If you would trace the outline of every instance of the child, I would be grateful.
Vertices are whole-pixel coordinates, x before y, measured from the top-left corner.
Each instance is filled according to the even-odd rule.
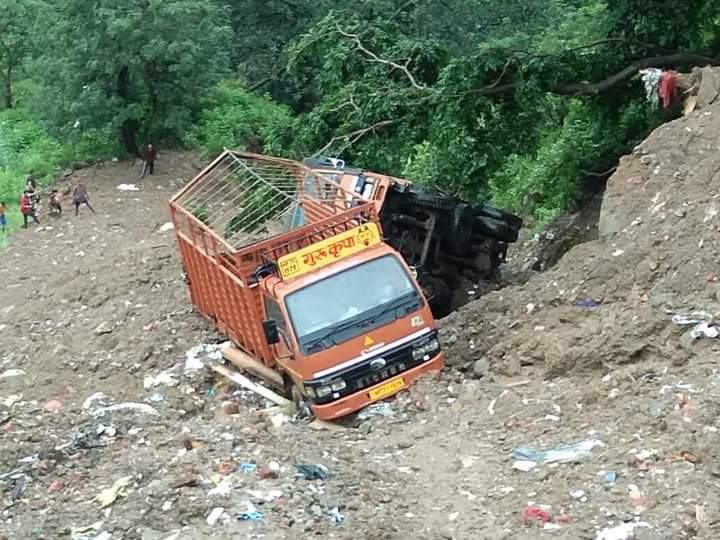
[[[31,200],[32,193],[26,190],[20,200],[20,210],[23,216],[23,228],[27,229],[28,221],[28,217],[31,217],[36,224],[40,224],[35,212],[35,208],[33,203]]]
[[[7,206],[5,201],[0,201],[0,232],[5,233],[6,231],[6,227],[7,223],[5,213]]]
[[[49,205],[50,214],[60,216],[62,215],[62,202],[63,194],[57,191],[57,189],[53,189],[50,194],[48,203]]]
[[[78,216],[80,204],[84,204],[94,213],[96,212],[92,207],[89,202],[89,195],[86,187],[82,183],[78,183],[73,193],[73,203],[75,206],[75,215]]]

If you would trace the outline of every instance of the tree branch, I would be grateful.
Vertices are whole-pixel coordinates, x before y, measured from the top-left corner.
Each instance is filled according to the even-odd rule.
[[[354,41],[356,48],[365,54],[374,62],[390,66],[395,70],[402,71],[408,79],[413,87],[419,90],[423,90],[427,87],[418,83],[408,68],[409,58],[404,66],[393,61],[381,58],[373,52],[365,47],[357,34],[353,34],[343,31],[338,24],[336,27],[339,34]]]
[[[317,156],[320,155],[333,146],[337,142],[341,140],[346,140],[346,143],[342,150],[337,153],[339,155],[369,133],[373,133],[377,130],[397,123],[403,119],[399,118],[377,122],[369,126],[343,134],[332,137],[328,143],[326,144],[313,155]]]
[[[681,64],[704,65],[720,65],[720,60],[694,54],[681,52],[668,55],[652,57],[639,60],[631,64],[619,72],[601,81],[593,83],[578,83],[557,85],[548,89],[551,93],[570,96],[587,95],[594,95],[608,90],[629,80],[642,69],[651,68],[665,68],[674,67]],[[517,88],[517,83],[510,83],[499,85],[497,80],[490,85],[453,94],[449,97],[462,97],[473,94],[483,96],[497,95],[512,92]]]
[[[581,83],[561,85],[551,89],[552,92],[563,95],[591,95],[603,92],[617,85],[628,81],[642,69],[651,68],[664,68],[673,67],[680,64],[705,65],[709,64],[716,65],[720,64],[719,60],[714,59],[699,55],[687,53],[677,53],[668,55],[659,56],[638,60],[619,72],[601,81],[594,83]]]

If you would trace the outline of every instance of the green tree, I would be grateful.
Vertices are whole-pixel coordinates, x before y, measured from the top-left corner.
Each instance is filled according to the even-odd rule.
[[[31,37],[34,18],[34,12],[38,9],[39,3],[34,0],[0,0],[0,69],[2,73],[3,98],[2,100],[3,108],[8,109],[13,108],[13,83],[16,71],[31,51],[32,41]]]
[[[128,0],[121,2],[110,0],[48,0],[47,8],[42,15],[47,30],[42,42],[43,53],[37,64],[42,85],[39,102],[46,116],[58,127],[74,125],[83,129],[109,127],[117,131],[127,152],[136,156],[139,152],[137,137],[174,141],[180,140],[191,123],[196,102],[209,87],[227,73],[232,34],[225,9],[212,0]]]

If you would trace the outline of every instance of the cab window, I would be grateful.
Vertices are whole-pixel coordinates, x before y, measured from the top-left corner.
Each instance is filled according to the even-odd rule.
[[[282,312],[277,302],[272,298],[268,296],[264,296],[264,300],[266,313],[267,318],[276,321],[279,330],[286,338],[288,335],[287,328],[285,322]]]

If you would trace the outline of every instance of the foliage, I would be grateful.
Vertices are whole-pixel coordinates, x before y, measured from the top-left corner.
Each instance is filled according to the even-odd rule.
[[[37,177],[41,186],[47,183],[67,166],[75,162],[89,162],[98,159],[108,159],[117,153],[118,147],[106,133],[91,130],[68,134],[61,141],[54,137],[31,117],[29,112],[20,108],[0,112],[0,198],[9,202],[14,202],[18,199],[27,176],[32,173]]]
[[[121,134],[125,148],[132,154],[137,154],[137,135],[144,140],[177,141],[191,125],[196,102],[203,92],[228,71],[231,35],[225,9],[212,0],[128,0],[120,3],[109,0],[98,0],[90,4],[83,0],[48,0],[47,7],[40,17],[47,22],[43,36],[43,52],[36,64],[42,71],[43,88],[37,100],[46,118],[55,126],[79,125],[84,129],[111,129]]]
[[[605,80],[640,59],[687,51],[720,60],[720,3],[715,0],[691,0],[686,2],[614,0],[370,0],[358,3],[347,0],[94,0],[0,0],[0,75],[4,78],[7,98],[18,110],[0,114],[0,195],[15,195],[29,170],[48,177],[73,160],[88,161],[117,153],[119,142],[130,155],[136,153],[141,142],[198,147],[211,155],[230,145],[296,158],[319,152],[339,156],[352,165],[400,175],[476,200],[488,199],[543,220],[570,207],[597,172],[609,169],[619,157],[663,119],[645,103],[639,80],[624,78],[597,93],[588,84]],[[254,225],[235,220],[232,228]]]
[[[226,147],[232,148],[252,146],[257,151],[264,141],[271,141],[290,121],[290,112],[286,107],[277,104],[267,98],[250,93],[236,81],[222,81],[216,85],[200,103],[201,110],[197,123],[184,141],[190,146],[202,148],[206,154],[212,155],[220,152]]]

